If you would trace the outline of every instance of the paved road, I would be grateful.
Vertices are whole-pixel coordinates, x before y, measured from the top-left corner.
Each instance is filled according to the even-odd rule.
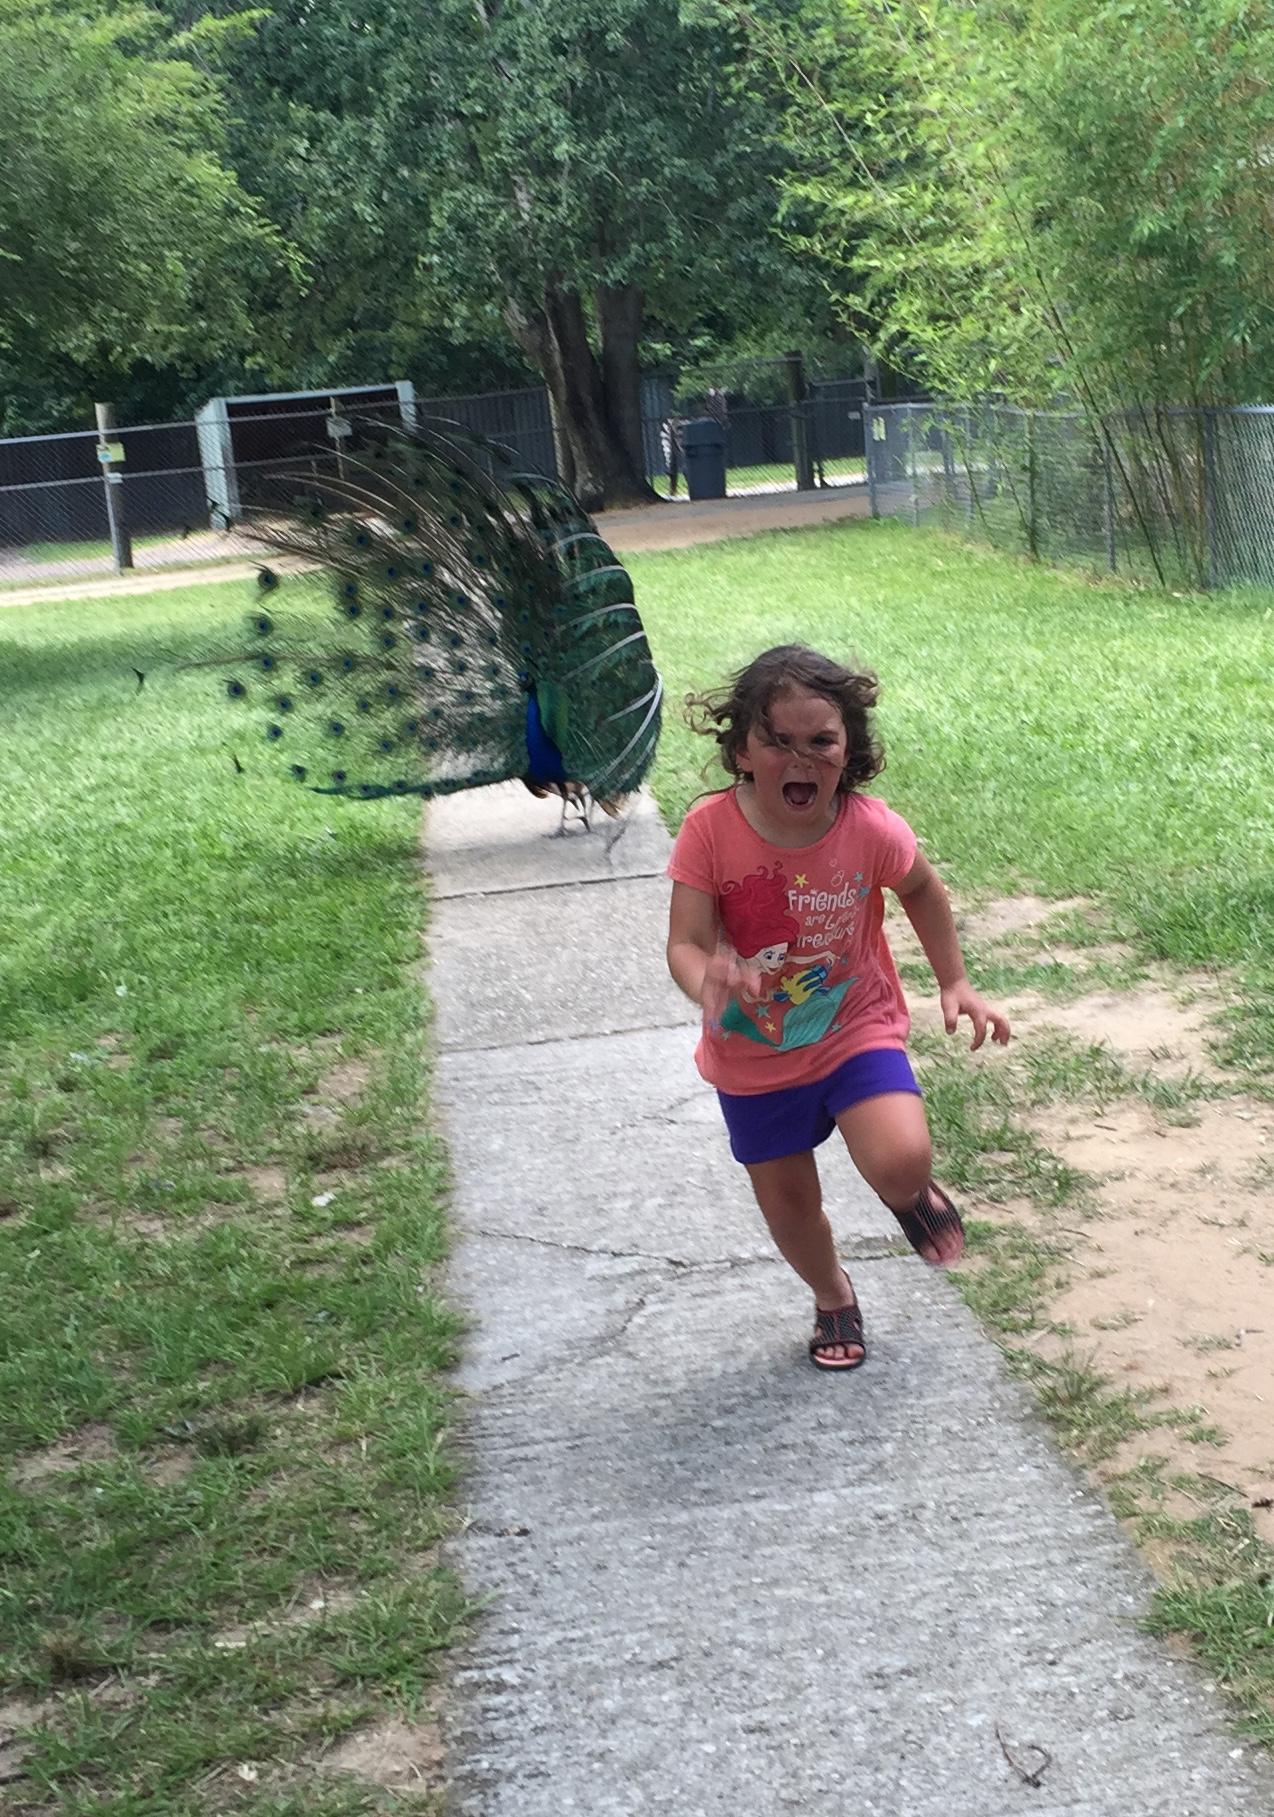
[[[624,554],[686,547],[782,528],[792,528],[871,515],[864,485],[844,485],[811,492],[736,497],[693,503],[683,500],[661,506],[599,514],[597,521],[602,534]],[[43,585],[0,587],[0,607],[54,603],[62,600],[138,595],[202,585],[252,581],[261,561],[222,561],[155,570],[142,569],[122,575],[104,572],[87,578],[77,563],[59,563]],[[281,571],[298,571],[302,563],[282,558],[270,564]],[[163,552],[150,550],[147,558],[161,560]],[[174,554],[184,545],[173,544]]]

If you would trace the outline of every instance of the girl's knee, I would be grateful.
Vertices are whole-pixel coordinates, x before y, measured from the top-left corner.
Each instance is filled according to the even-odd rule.
[[[928,1182],[932,1165],[932,1147],[922,1100],[913,1093],[889,1093],[854,1104],[836,1119],[855,1166],[869,1185],[886,1202],[896,1206],[909,1204]]]
[[[804,1155],[748,1168],[757,1202],[768,1224],[789,1226],[815,1222],[822,1214],[822,1199],[820,1182],[811,1156]]]
[[[794,1198],[786,1201],[761,1202],[760,1207],[765,1221],[771,1232],[802,1233],[816,1230],[827,1223],[826,1213],[821,1201]]]
[[[756,1193],[758,1205],[768,1224],[796,1225],[815,1222],[823,1213],[821,1192],[797,1189],[770,1191]]]
[[[927,1138],[915,1137],[876,1160],[869,1183],[881,1198],[892,1206],[907,1206],[930,1181],[932,1170],[932,1148]]]

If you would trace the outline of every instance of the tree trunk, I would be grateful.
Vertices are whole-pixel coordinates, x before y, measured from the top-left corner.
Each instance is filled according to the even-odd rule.
[[[616,392],[629,398],[616,419],[603,372],[589,339],[587,322],[579,294],[551,279],[545,285],[543,308],[529,314],[510,300],[504,317],[520,348],[542,373],[549,396],[560,475],[587,511],[653,501],[657,496],[644,478],[640,422],[640,392],[636,365],[637,331],[640,320],[640,293],[636,293],[636,314],[631,300],[616,306],[615,313],[622,328],[612,331],[613,359],[631,364],[627,381],[616,380]],[[626,327],[630,345],[627,355],[622,354]]]
[[[577,482],[574,454],[566,427],[564,390],[555,347],[543,309],[528,314],[514,299],[507,299],[503,311],[505,323],[522,353],[542,373],[549,399],[550,413],[558,477],[573,492]]]
[[[633,471],[644,478],[646,472],[640,370],[638,357],[644,298],[640,287],[632,283],[622,286],[599,286],[596,301],[601,344],[602,381],[608,414]]]

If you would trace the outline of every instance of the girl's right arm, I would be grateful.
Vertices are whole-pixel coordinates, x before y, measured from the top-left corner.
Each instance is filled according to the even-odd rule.
[[[735,953],[719,950],[717,918],[714,897],[689,885],[674,881],[672,888],[667,959],[671,976],[685,994],[702,1007],[710,1023],[720,1022],[731,996],[743,992],[759,994],[762,980],[759,966],[742,961]]]

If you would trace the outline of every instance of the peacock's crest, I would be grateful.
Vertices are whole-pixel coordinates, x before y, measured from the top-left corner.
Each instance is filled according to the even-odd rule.
[[[413,430],[360,419],[338,451],[316,449],[268,473],[241,525],[276,556],[296,558],[306,571],[285,576],[263,566],[243,648],[225,658],[227,697],[257,716],[262,736],[297,781],[322,792],[363,799],[396,794],[434,795],[518,777],[537,792],[584,790],[608,807],[638,786],[650,766],[658,739],[662,692],[626,572],[568,491],[544,476],[522,472],[509,451],[443,423]]]

